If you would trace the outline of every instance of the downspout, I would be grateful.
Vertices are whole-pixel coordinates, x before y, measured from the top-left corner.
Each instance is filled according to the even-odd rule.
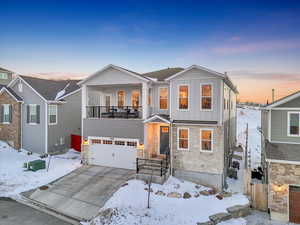
[[[173,140],[172,142],[173,138],[173,133],[172,135],[173,131],[172,122],[170,124],[170,164],[171,176],[173,176],[173,154],[172,156],[173,148]]]
[[[20,149],[23,149],[23,118],[22,120],[23,112],[23,106],[24,102],[23,101],[20,105]]]

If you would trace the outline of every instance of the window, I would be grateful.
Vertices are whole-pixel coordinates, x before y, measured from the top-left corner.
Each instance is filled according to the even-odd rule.
[[[201,129],[200,132],[200,150],[203,151],[207,151],[211,152],[213,149],[213,145],[212,141],[213,135],[213,131],[209,129]]]
[[[151,106],[152,102],[152,90],[150,87],[148,90],[148,105]]]
[[[0,73],[0,79],[6,79],[4,80],[8,79],[8,74],[6,73]]]
[[[49,123],[50,125],[54,125],[57,124],[57,105],[49,105],[48,109],[49,117]]]
[[[139,103],[140,92],[138,91],[132,91],[132,107],[136,109],[138,108],[140,104]]]
[[[167,110],[168,108],[168,89],[167,87],[165,88],[159,88],[159,106],[161,110]]]
[[[212,110],[212,85],[210,84],[202,84],[201,87],[201,109],[204,110]]]
[[[122,91],[118,91],[118,108],[123,108],[125,104],[125,91],[121,90]]]
[[[137,146],[137,142],[129,141],[127,142],[127,146],[131,146],[136,147]]]
[[[188,85],[183,85],[179,86],[179,109],[186,110],[188,110],[189,105],[188,100],[189,96],[189,92],[188,88],[189,89]]]
[[[12,121],[12,105],[8,104],[5,104],[1,105],[1,122],[7,124],[11,123]]]
[[[300,124],[300,112],[288,112],[288,136],[300,136],[299,130]]]
[[[178,131],[178,150],[188,150],[189,148],[189,129],[187,128],[179,128]]]
[[[103,144],[112,145],[113,143],[113,141],[111,140],[103,140]]]
[[[40,122],[40,107],[39,105],[31,104],[29,105],[27,105],[27,123],[30,124],[39,124]]]
[[[115,145],[121,145],[125,146],[125,141],[115,141]]]
[[[19,92],[23,92],[23,85],[20,81],[18,84],[18,90]]]
[[[97,139],[92,139],[91,143],[92,141],[92,144],[101,144],[101,140]]]

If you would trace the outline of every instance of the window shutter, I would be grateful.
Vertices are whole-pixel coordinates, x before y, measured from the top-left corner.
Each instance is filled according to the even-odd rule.
[[[31,106],[27,105],[27,123],[30,123],[30,108],[29,107]]]
[[[39,124],[40,122],[40,105],[37,105],[36,107],[37,119],[36,123]]]
[[[4,107],[3,105],[0,105],[0,122],[3,123]]]
[[[12,109],[13,111],[12,105],[9,105],[9,123],[12,123]]]

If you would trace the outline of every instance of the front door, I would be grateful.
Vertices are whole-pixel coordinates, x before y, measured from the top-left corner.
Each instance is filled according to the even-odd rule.
[[[166,154],[169,149],[169,127],[167,126],[160,126],[160,154]]]
[[[106,112],[109,112],[110,111],[111,101],[111,95],[104,95],[104,103],[106,107]]]
[[[295,224],[300,224],[300,187],[292,186],[291,186],[289,190],[289,206],[290,222],[297,223]]]

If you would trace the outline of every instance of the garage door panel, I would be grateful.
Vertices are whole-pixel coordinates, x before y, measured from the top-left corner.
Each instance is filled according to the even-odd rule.
[[[93,144],[90,146],[91,158],[91,164],[112,167],[130,169],[135,169],[135,164],[137,155],[137,151],[135,147],[129,146],[110,145],[104,144]]]

